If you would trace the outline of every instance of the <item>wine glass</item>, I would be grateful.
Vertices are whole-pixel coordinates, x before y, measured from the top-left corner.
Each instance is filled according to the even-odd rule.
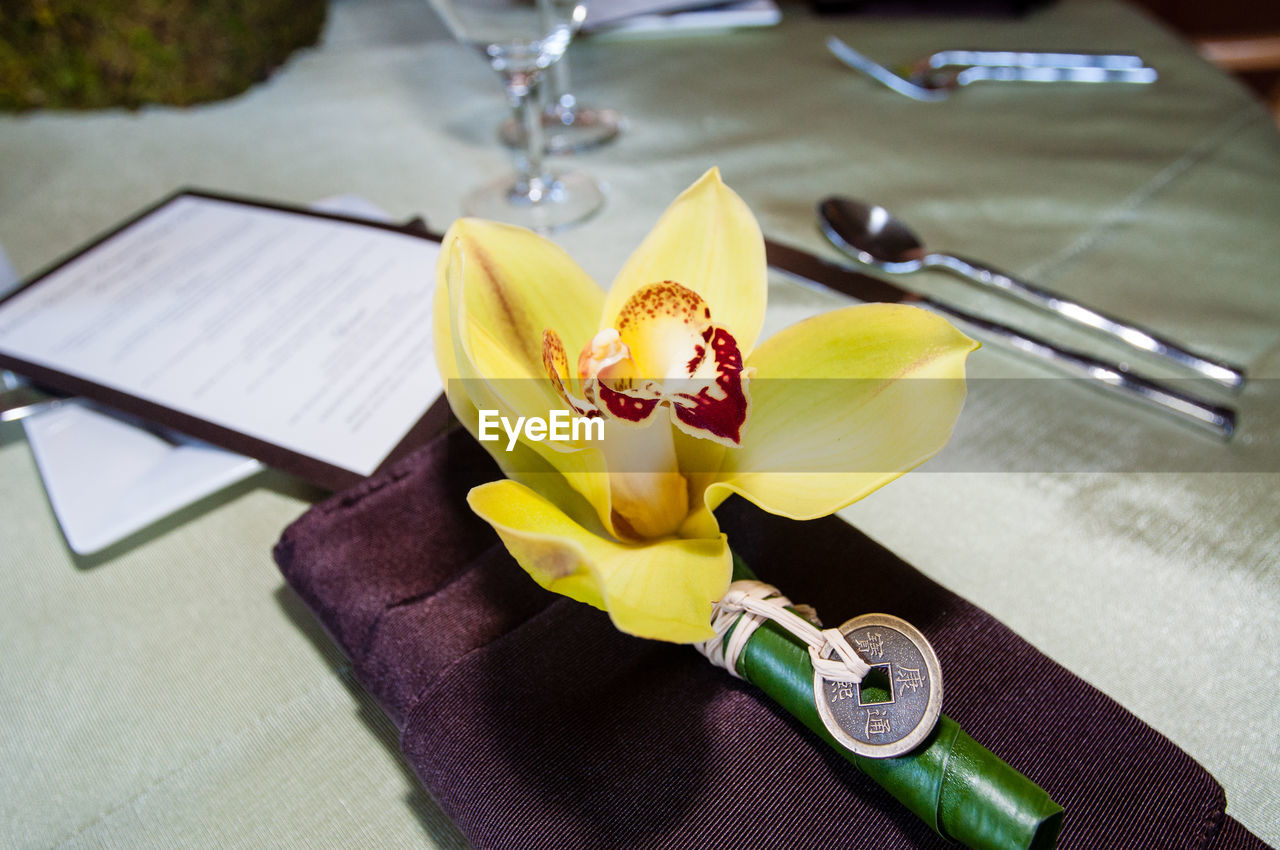
[[[569,80],[569,58],[567,54],[550,68],[549,78],[541,90],[544,95],[541,110],[546,153],[553,155],[569,154],[590,149],[611,141],[619,135],[624,125],[623,117],[616,110],[581,105],[571,91]],[[523,148],[526,142],[523,125],[513,118],[508,118],[499,126],[499,139],[510,148]]]
[[[546,70],[562,57],[585,16],[584,0],[429,0],[459,42],[476,48],[502,78],[512,107],[524,130],[525,142],[522,156],[517,156],[518,173],[475,190],[463,199],[464,214],[510,222],[545,232],[581,222],[599,210],[605,198],[598,182],[581,172],[555,173],[544,164],[545,144],[538,94]]]

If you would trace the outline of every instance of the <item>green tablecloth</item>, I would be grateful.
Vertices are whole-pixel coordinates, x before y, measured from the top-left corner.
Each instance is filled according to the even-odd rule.
[[[1268,115],[1238,86],[1140,13],[1116,3],[1066,0],[1021,20],[821,18],[789,5],[779,27],[700,38],[585,40],[571,52],[576,87],[584,100],[623,109],[632,125],[622,140],[576,161],[610,184],[609,206],[596,220],[558,240],[605,282],[669,200],[711,164],[747,199],[771,237],[826,253],[811,216],[815,199],[838,190],[886,203],[938,243],[999,264],[1248,366],[1255,381],[1240,400],[1245,430],[1229,447],[1075,385],[1062,387],[1071,415],[1046,423],[1043,408],[974,409],[934,473],[926,466],[843,515],[930,575],[990,611],[1052,657],[1113,696],[1204,763],[1228,790],[1229,812],[1270,843],[1280,842],[1280,475],[1255,416],[1280,368],[1280,142]],[[0,844],[7,846],[461,846],[463,842],[402,765],[391,726],[344,673],[342,659],[284,587],[269,555],[278,534],[317,494],[269,472],[92,559],[73,557],[62,542],[20,427],[0,427],[0,658]],[[420,213],[443,228],[465,190],[509,167],[493,133],[504,109],[495,77],[471,52],[450,42],[425,6],[411,0],[335,0],[325,46],[299,55],[267,83],[232,101],[186,110],[27,115],[0,119],[0,243],[26,274],[182,184],[301,203],[336,193],[360,194],[400,217]],[[975,85],[943,104],[915,104],[839,66],[822,48],[829,32],[889,63],[954,46],[1137,51],[1162,74],[1154,87],[1020,88]],[[1098,438],[1082,424],[1139,438],[1128,472],[1062,465]],[[767,332],[844,300],[776,281]],[[971,360],[975,377],[1047,377],[1050,373],[989,346]],[[978,303],[974,294],[934,276],[913,281],[960,302]],[[1168,472],[1171,451],[1215,472]]]

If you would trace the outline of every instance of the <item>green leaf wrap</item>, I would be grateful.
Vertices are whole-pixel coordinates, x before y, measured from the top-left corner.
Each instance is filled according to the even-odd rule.
[[[1063,810],[1045,791],[968,736],[952,719],[942,716],[932,734],[910,754],[894,758],[874,759],[857,755],[837,743],[824,726],[815,706],[812,665],[805,645],[776,624],[766,621],[750,638],[738,659],[738,673],[763,691],[944,837],[976,850],[1048,850],[1054,846],[1062,824]],[[739,561],[734,578],[752,578]]]

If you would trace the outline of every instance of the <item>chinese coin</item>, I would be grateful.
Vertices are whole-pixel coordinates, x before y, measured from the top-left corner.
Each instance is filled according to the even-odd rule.
[[[874,758],[884,758],[901,755],[915,748],[931,733],[940,715],[942,699],[942,679],[936,654],[924,636],[906,621],[887,614],[866,614],[847,621],[838,629],[854,649],[871,667],[871,672],[859,683],[830,681],[815,672],[814,691],[819,715],[836,741],[858,754]]]

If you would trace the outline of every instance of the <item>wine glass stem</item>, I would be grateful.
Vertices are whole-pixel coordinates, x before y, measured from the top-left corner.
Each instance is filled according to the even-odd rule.
[[[541,105],[539,93],[542,83],[542,73],[538,70],[507,72],[504,76],[509,99],[519,121],[525,129],[525,148],[523,157],[519,157],[519,176],[516,191],[531,203],[539,203],[551,188],[552,180],[544,165],[545,142],[541,116]]]
[[[553,108],[557,106],[567,109],[572,109],[574,105],[574,99],[570,88],[568,58],[568,52],[551,66],[547,96],[543,100],[548,106]]]

